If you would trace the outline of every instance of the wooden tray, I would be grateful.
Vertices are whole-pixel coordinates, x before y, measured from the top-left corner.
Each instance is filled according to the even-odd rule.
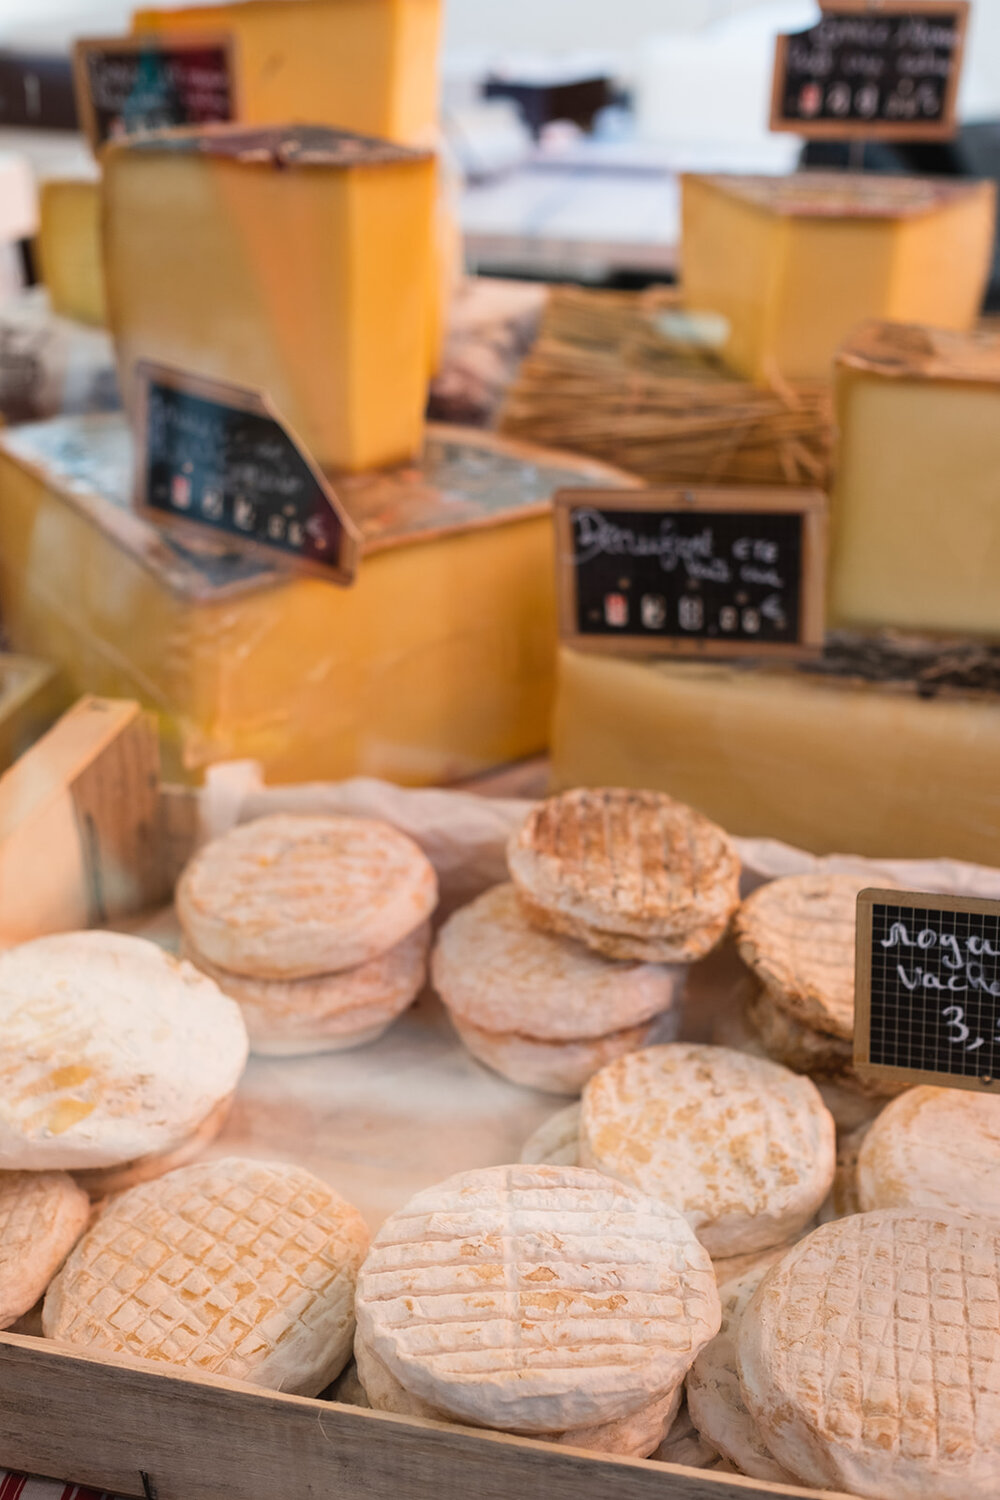
[[[155,1500],[298,1500],[325,1495],[343,1500],[515,1500],[536,1495],[556,1500],[738,1500],[745,1496],[817,1497],[818,1492],[638,1460],[614,1459],[536,1441],[296,1397],[127,1358],[68,1351],[42,1339],[0,1333],[0,1466]],[[7,942],[63,929],[106,923],[136,927],[135,914],[167,900],[177,871],[200,837],[206,794],[160,787],[156,735],[136,705],[85,698],[0,781],[0,937]],[[559,1103],[479,1072],[491,1117],[515,1099],[524,1136]],[[250,1064],[259,1080],[274,1062],[262,1058]],[[455,1046],[455,1069],[476,1066]],[[301,1140],[303,1164],[310,1165],[309,1141]],[[375,1188],[367,1210],[379,1216]],[[295,1121],[282,1145],[294,1144]]]

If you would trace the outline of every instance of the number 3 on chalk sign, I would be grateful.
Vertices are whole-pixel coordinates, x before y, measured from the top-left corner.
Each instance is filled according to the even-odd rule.
[[[873,1077],[972,1089],[1000,1084],[1000,901],[875,889],[859,894],[857,910],[854,1059],[860,1071]]]

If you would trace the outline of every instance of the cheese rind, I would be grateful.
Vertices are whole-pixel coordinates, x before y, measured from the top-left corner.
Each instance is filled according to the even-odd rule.
[[[830,611],[832,624],[855,628],[891,627],[1000,636],[1000,514],[997,503],[1000,468],[1000,339],[993,333],[957,335],[926,328],[877,323],[861,328],[837,357],[836,394],[840,437],[836,480],[831,501]]]
[[[968,330],[978,315],[989,272],[995,223],[996,188],[990,182],[963,183],[833,173],[805,173],[786,178],[688,174],[682,181],[683,300],[688,307],[722,313],[730,323],[725,359],[739,373],[754,380],[827,378],[836,349],[857,324],[874,317],[923,322],[946,329]]]
[[[699,809],[735,835],[773,837],[820,854],[846,850],[869,856],[955,857],[994,865],[1000,826],[995,774],[1000,745],[1000,696],[983,694],[922,699],[911,689],[778,668],[678,662],[635,662],[563,649],[559,651],[552,752],[556,786],[605,785],[659,788]]]
[[[49,178],[41,183],[39,193],[39,229],[37,243],[40,277],[47,289],[52,310],[57,314],[99,327],[106,323],[106,306],[100,242],[100,184],[95,178]]]
[[[318,465],[352,472],[402,462],[416,454],[422,441],[427,369],[429,255],[434,187],[434,159],[364,138],[309,127],[257,132],[223,128],[145,138],[106,147],[103,222],[109,313],[126,407],[136,407],[138,362],[147,359],[265,393]]]

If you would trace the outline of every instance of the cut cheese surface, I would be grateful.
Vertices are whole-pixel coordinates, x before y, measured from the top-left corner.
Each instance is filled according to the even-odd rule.
[[[236,42],[236,90],[240,120],[252,124],[283,124],[298,120],[377,135],[406,144],[428,145],[436,128],[438,104],[438,58],[441,17],[441,0],[238,0],[234,3],[139,9],[132,17],[133,32],[186,36],[229,34]]]
[[[9,638],[62,667],[69,690],[138,699],[159,714],[168,777],[198,778],[207,765],[226,758],[261,760],[269,781],[295,781],[369,774],[408,784],[444,783],[541,751],[547,743],[555,651],[554,570],[548,496],[569,484],[628,484],[619,471],[486,436],[433,428],[420,467],[343,484],[339,492],[365,542],[358,577],[349,589],[316,578],[280,575],[272,565],[210,535],[201,547],[178,543],[130,510],[132,451],[121,414],[27,425],[0,436],[0,588]]]
[[[675,662],[637,662],[585,654],[562,647],[559,653],[552,753],[555,785],[656,787],[693,806],[736,835],[773,837],[818,853],[849,851],[868,856],[951,857],[995,864],[1000,822],[996,769],[1000,748],[1000,694],[951,694],[925,700],[910,687],[782,668]]]
[[[1000,339],[993,333],[957,335],[930,329],[882,323],[867,325],[843,349],[837,363],[837,401],[840,437],[837,477],[831,504],[830,610],[833,624],[862,628],[886,626],[1000,636],[1000,361]]]
[[[105,148],[104,236],[109,310],[124,400],[134,406],[137,362],[150,359],[199,375],[250,387],[266,394],[320,466],[352,472],[406,461],[418,452],[422,438],[428,359],[430,261],[435,168],[433,157],[361,137],[310,127],[252,131],[221,126],[209,131],[172,133]]]
[[[40,277],[48,290],[51,307],[57,314],[99,327],[107,321],[100,241],[100,183],[85,177],[48,178],[41,183],[39,193],[39,230],[37,243]]]
[[[969,330],[978,315],[989,271],[995,220],[995,187],[989,182],[959,182],[813,172],[786,178],[686,175],[682,191],[683,300],[689,308],[722,313],[730,324],[725,356],[731,367],[751,380],[828,378],[836,349],[858,324],[871,317],[923,322],[946,329]]]

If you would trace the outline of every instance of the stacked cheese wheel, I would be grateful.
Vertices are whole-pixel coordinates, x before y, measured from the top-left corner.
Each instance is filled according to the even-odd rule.
[[[706,954],[722,937],[738,898],[739,861],[723,832],[691,810],[658,793],[605,790],[569,792],[537,806],[511,842],[507,856],[513,883],[496,887],[456,914],[443,927],[432,960],[432,977],[461,1037],[475,1057],[513,1081],[554,1092],[577,1094],[590,1076],[617,1057],[675,1035],[688,963]]]
[[[531,1136],[522,1155],[528,1161],[562,1162],[594,1168],[667,1204],[685,1216],[723,1278],[777,1246],[786,1246],[810,1226],[830,1189],[835,1174],[835,1127],[813,1083],[772,1062],[715,1046],[679,1043],[652,1047],[619,1058],[589,1079],[580,1104],[560,1112]]]
[[[254,1053],[289,1054],[341,1050],[376,1039],[413,1001],[424,983],[430,919],[438,898],[434,868],[412,840],[382,822],[354,818],[275,815],[242,825],[203,848],[188,865],[177,887],[176,904],[188,954],[242,1009]]]
[[[647,1456],[663,1441],[680,1407],[684,1377],[696,1355],[719,1328],[719,1301],[710,1260],[681,1214],[637,1191],[583,1168],[521,1165],[464,1173],[419,1194],[378,1231],[358,1279],[356,1352],[358,1372],[372,1407],[486,1426],[606,1452]]]
[[[944,1210],[892,1209],[859,1214],[822,1226],[768,1267],[752,1271],[722,1287],[723,1319],[719,1335],[698,1354],[687,1380],[688,1410],[703,1439],[743,1473],[770,1482],[806,1484],[881,1500],[992,1500],[1000,1488],[1000,1238],[998,1221]]]
[[[85,931],[43,938],[0,954],[0,1327],[10,1326],[31,1309],[89,1221],[91,1195],[97,1197],[158,1176],[195,1155],[220,1129],[247,1058],[247,1035],[237,1007],[209,979],[139,938]]]
[[[855,930],[857,895],[872,880],[851,874],[806,874],[779,878],[755,891],[736,912],[734,929],[739,951],[755,982],[747,1007],[751,1038],[764,1053],[792,1069],[815,1077],[842,1127],[850,1129],[873,1117],[900,1085],[862,1080],[853,1064]]]

